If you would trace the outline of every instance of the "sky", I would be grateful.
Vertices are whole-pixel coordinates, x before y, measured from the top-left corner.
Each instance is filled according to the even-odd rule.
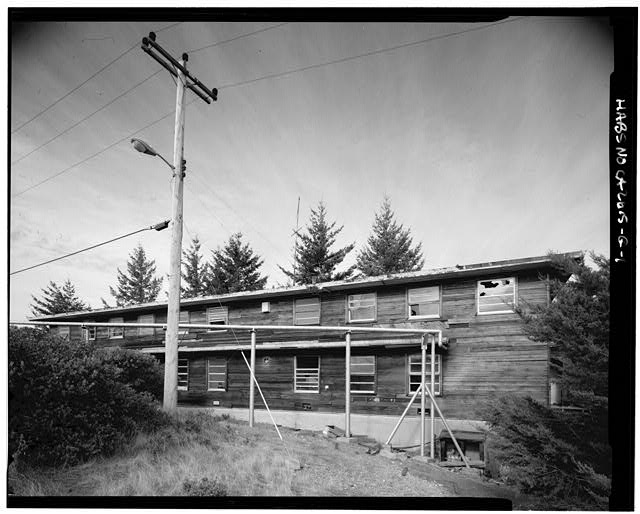
[[[551,251],[591,250],[609,255],[608,118],[609,75],[613,70],[613,43],[608,21],[576,17],[532,16],[480,23],[292,23],[132,22],[46,22],[12,26],[10,53],[10,272],[170,219],[170,170],[160,159],[138,153],[129,144],[130,137],[141,138],[172,162],[175,89],[171,76],[138,47],[141,38],[156,30],[158,42],[175,57],[189,51],[188,69],[207,86],[219,88],[218,101],[208,105],[188,92],[185,131],[184,248],[198,235],[206,258],[237,231],[263,259],[268,288],[287,283],[278,266],[291,267],[297,201],[300,197],[300,226],[306,225],[311,210],[323,200],[330,220],[344,226],[336,245],[357,244],[343,265],[352,264],[369,235],[376,211],[387,194],[397,218],[423,246],[425,269],[541,255]],[[108,291],[137,243],[143,245],[167,288],[170,232],[152,230],[10,277],[10,321],[22,321],[31,315],[29,304],[49,282],[72,281],[79,297],[96,309],[113,300]],[[85,81],[81,87],[51,107],[56,101]]]

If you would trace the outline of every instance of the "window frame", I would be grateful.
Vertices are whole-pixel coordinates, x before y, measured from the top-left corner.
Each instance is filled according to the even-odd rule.
[[[228,366],[227,359],[223,357],[208,356],[206,360],[206,369],[207,391],[212,392],[212,391],[225,392],[227,391],[228,381]],[[213,372],[215,374],[220,375],[224,374],[224,379],[215,382],[219,383],[223,383],[223,388],[212,388],[210,379],[211,371],[210,372],[211,361],[217,359],[223,363],[221,364],[212,364],[219,367],[224,365],[224,373],[220,372]]]
[[[514,275],[510,277],[501,277],[484,279],[476,281],[476,314],[482,316],[486,315],[514,313],[517,306],[517,279]],[[513,284],[512,303],[513,307],[510,309],[496,311],[484,312],[480,312],[480,286],[482,282],[495,281],[501,281],[504,280],[510,280]],[[493,295],[482,297],[484,298],[497,297],[506,295]]]
[[[228,325],[229,311],[228,306],[219,306],[215,307],[207,307],[205,312],[207,324],[213,327],[217,326],[221,326]],[[222,324],[216,323],[211,323],[210,318],[210,314],[214,309],[218,310],[223,309],[224,311],[224,318]],[[216,332],[225,331],[218,329],[212,328],[207,330],[207,332]]]
[[[320,390],[320,382],[321,364],[321,360],[320,355],[302,355],[299,357],[310,358],[314,357],[317,358],[317,368],[298,368],[298,355],[294,355],[294,393],[299,394],[303,394],[307,393],[314,394],[319,394]],[[317,383],[316,390],[306,389],[298,390],[298,369],[303,370],[311,370],[315,369],[317,374]],[[309,374],[309,371],[305,372]]]
[[[434,286],[427,286],[415,287],[407,288],[406,295],[407,315],[407,319],[438,319],[441,317],[442,307],[442,285],[436,285]],[[437,299],[438,310],[437,314],[423,315],[412,315],[411,313],[410,292],[421,289],[428,289],[431,288],[437,288],[438,294],[438,301]],[[430,303],[436,303],[435,301]]]
[[[178,357],[177,375],[178,373],[177,382],[177,391],[188,391],[189,384],[190,360],[185,357]],[[186,385],[180,385],[180,380],[181,370],[180,372],[181,365],[184,369],[185,364],[180,365],[182,360],[183,364],[186,360],[186,372],[183,371],[182,375],[186,375]]]
[[[71,326],[67,325],[58,325],[57,328],[57,336],[60,337],[65,337],[69,340],[71,340]],[[62,333],[63,329],[67,333],[65,334]]]
[[[182,315],[186,313],[186,319],[187,317],[186,323],[190,323],[190,319],[191,315],[190,311],[186,310],[180,310],[179,313],[179,318],[178,322],[181,323],[185,323],[185,321],[181,319]],[[181,336],[187,335],[189,333],[189,329],[187,328],[179,328],[178,331],[178,335]]]
[[[377,360],[376,355],[352,355],[350,361],[350,368],[349,372],[350,380],[350,394],[376,394],[377,388]],[[353,358],[373,358],[373,373],[354,373],[352,366],[353,366]],[[369,376],[373,375],[373,385],[372,390],[356,390],[352,389],[354,383],[368,384],[372,382],[359,382],[353,380],[354,375],[357,376]]]
[[[377,319],[377,291],[366,293],[356,293],[347,295],[346,300],[346,319],[347,323],[360,323],[375,322]],[[352,301],[351,298],[355,296],[365,296],[368,295],[373,295],[373,318],[362,319],[352,320],[351,309],[350,305]]]
[[[416,391],[411,389],[411,378],[413,376],[421,377],[421,371],[416,373],[411,371],[411,366],[412,358],[418,358],[420,367],[421,367],[421,353],[417,353],[415,354],[407,354],[406,359],[407,381],[406,385],[407,389],[407,396],[413,395]],[[433,392],[434,396],[442,396],[443,384],[442,378],[443,374],[442,361],[442,354],[437,353],[435,356],[436,358],[436,365],[435,382],[436,386]],[[430,371],[427,371],[425,378],[425,382],[427,386],[430,386]],[[426,359],[426,365],[430,366],[431,355],[427,352]],[[416,390],[421,382],[421,380],[416,384]]]
[[[319,297],[306,297],[304,298],[298,298],[294,299],[293,304],[293,324],[296,325],[302,326],[319,325],[321,318],[321,301]],[[299,323],[297,320],[297,316],[298,310],[296,307],[297,302],[301,301],[305,301],[307,300],[316,300],[318,309],[317,310],[317,321],[310,323]]]
[[[155,327],[137,327],[137,337],[155,336]],[[138,323],[155,323],[155,316],[154,312],[149,314],[142,314],[138,315],[137,320]],[[151,317],[151,321],[143,321],[142,318],[146,318]],[[150,332],[144,333],[145,330]]]
[[[99,327],[93,326],[86,326],[85,329],[85,339],[87,342],[91,341],[95,341],[97,338],[97,328]],[[96,321],[94,320],[85,320],[84,324],[85,323],[93,323]],[[91,334],[93,330],[93,337],[91,337]]]
[[[124,339],[124,331],[125,327],[114,327],[108,326],[108,339]],[[109,319],[108,323],[124,323],[124,317],[113,317]],[[120,331],[119,335],[114,335],[115,331]]]

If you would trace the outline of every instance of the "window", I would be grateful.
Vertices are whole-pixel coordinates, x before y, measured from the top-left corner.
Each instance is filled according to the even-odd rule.
[[[124,332],[124,327],[109,327],[109,339],[123,338]],[[124,323],[124,319],[121,317],[109,318],[109,323]]]
[[[185,358],[178,358],[178,378],[177,389],[185,391],[188,390],[189,366],[189,360]]]
[[[295,370],[294,377],[294,392],[319,392],[320,361],[319,356],[295,356],[294,361]]]
[[[421,354],[408,355],[409,385],[409,392],[412,393],[417,390],[421,383]],[[442,377],[441,370],[441,355],[437,354],[435,357],[435,367],[434,371],[435,379],[434,395],[441,395],[441,381]],[[431,356],[427,354],[426,358],[425,379],[425,383],[427,387],[430,387],[431,381]]]
[[[152,327],[138,327],[138,336],[146,336],[155,334],[155,329]],[[138,315],[138,323],[154,323],[154,314],[147,314],[145,315]]]
[[[188,311],[180,311],[179,314],[179,322],[180,324],[185,323],[189,323],[190,321],[190,312]],[[178,332],[180,336],[188,334],[189,330],[188,328],[179,328]]]
[[[296,299],[294,302],[294,325],[315,325],[320,323],[320,298],[307,298],[305,299]]]
[[[96,337],[97,327],[93,326],[86,326],[84,331],[85,333],[85,337],[87,341],[91,341],[96,340]],[[85,323],[90,323],[95,322],[92,320],[85,320]]]
[[[70,339],[70,326],[65,326],[59,325],[57,328],[57,332],[60,337],[66,337],[64,338]]]
[[[228,324],[228,307],[212,307],[207,309],[207,323],[210,325],[224,325]]]
[[[350,393],[375,393],[376,377],[376,365],[375,356],[351,356],[350,369]]]
[[[478,302],[478,314],[502,313],[513,312],[515,305],[515,277],[490,280],[478,281],[477,286]]]
[[[409,318],[415,318],[440,317],[440,286],[429,286],[431,287],[414,288],[408,290],[408,302]]]
[[[376,293],[368,293],[364,294],[348,295],[348,322],[363,321],[375,321],[376,317]]]
[[[207,360],[207,391],[226,391],[227,375],[227,363],[225,358],[217,357],[209,357]]]

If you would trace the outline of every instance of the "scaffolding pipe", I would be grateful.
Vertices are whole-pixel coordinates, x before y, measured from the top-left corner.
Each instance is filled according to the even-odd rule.
[[[421,448],[420,453],[421,457],[424,457],[425,431],[425,383],[426,361],[426,350],[423,339],[423,343],[421,346],[421,410],[421,423],[420,425],[421,429],[420,440]]]
[[[412,397],[404,411],[388,438],[385,444],[389,444],[409,410],[422,388],[422,383],[414,393]]]
[[[350,391],[350,384],[351,344],[351,332],[347,331],[345,338],[345,437],[351,437],[350,424],[350,404],[351,400]]]
[[[434,448],[435,444],[435,418],[434,403],[435,403],[433,395],[431,397],[430,421],[431,431],[430,444],[431,442],[430,455],[431,459],[435,458]],[[430,391],[435,391],[435,337],[431,337],[431,382]],[[442,370],[439,372],[442,373]]]
[[[253,378],[255,375],[256,349],[256,331],[252,329],[251,334],[251,343],[250,366],[250,377],[249,400],[249,426],[252,427],[254,426],[254,417],[255,395],[255,383]]]
[[[344,332],[346,330],[353,333],[393,333],[416,334],[441,334],[441,330],[435,329],[417,329],[370,327],[316,326],[272,325],[233,325],[227,324],[215,326],[214,331],[239,330],[294,331]],[[9,322],[10,325],[24,326],[68,326],[91,327],[137,327],[166,329],[166,323],[147,323],[125,322],[120,323],[100,322],[67,322],[45,321],[30,321],[28,322]],[[212,331],[212,325],[206,324],[198,324],[180,323],[178,327],[188,329],[205,329],[208,331]],[[87,312],[87,316],[92,316],[93,312]]]

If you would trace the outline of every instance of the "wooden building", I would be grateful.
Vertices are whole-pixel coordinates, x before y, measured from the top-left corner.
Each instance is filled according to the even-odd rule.
[[[344,338],[335,332],[307,331],[303,328],[313,326],[375,327],[441,329],[445,344],[437,349],[434,364],[428,355],[428,370],[435,365],[435,393],[438,405],[454,429],[465,430],[480,421],[483,402],[501,393],[518,393],[548,404],[550,393],[550,349],[548,344],[528,340],[515,308],[550,303],[546,278],[558,274],[548,257],[535,257],[350,280],[188,299],[181,301],[180,323],[205,324],[212,328],[182,329],[180,333],[178,373],[179,405],[205,407],[247,419],[250,375],[240,350],[250,349],[250,331],[224,329],[225,325],[269,325],[275,328],[258,332],[255,376],[278,424],[319,429],[330,424],[341,425],[345,409],[345,361]],[[421,380],[420,336],[353,333],[350,365],[352,430],[383,440],[398,419]],[[137,349],[163,358],[164,332],[162,328],[126,327],[72,327],[53,327],[68,337],[86,337],[99,346],[118,346]],[[36,321],[136,323],[166,323],[166,302],[43,317]],[[416,422],[421,404],[416,402],[409,413],[408,421],[399,434],[399,442],[409,444],[419,441]],[[299,326],[301,331],[278,331],[278,325]],[[264,407],[259,397],[256,401],[257,412]],[[571,252],[570,257],[578,259],[581,254]]]

